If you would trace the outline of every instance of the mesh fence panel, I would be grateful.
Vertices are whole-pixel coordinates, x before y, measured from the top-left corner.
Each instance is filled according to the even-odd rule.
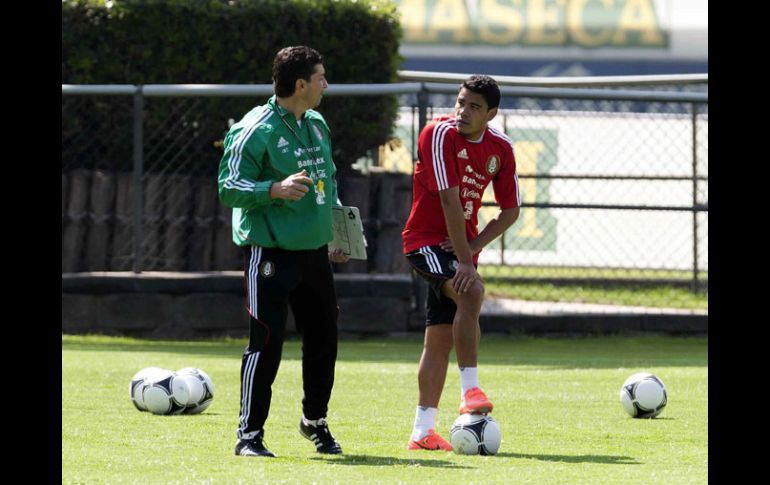
[[[142,188],[140,270],[199,271],[241,269],[241,255],[231,242],[231,210],[218,203],[216,180],[218,164],[222,153],[222,141],[231,121],[240,117],[253,105],[265,101],[242,98],[174,98],[144,98],[144,130]],[[62,182],[63,272],[98,271],[126,271],[134,268],[137,253],[134,247],[136,202],[133,178],[133,125],[131,97],[81,96],[64,97],[62,105]]]
[[[703,303],[678,301],[683,293],[708,290],[708,108],[705,104],[615,101],[518,99],[508,103],[516,108],[502,108],[491,124],[503,130],[513,141],[524,207],[515,225],[481,252],[480,271],[487,281],[498,283],[493,292],[507,285],[503,293],[529,299],[580,300],[580,295],[621,286],[629,289],[658,288],[657,304],[701,308]],[[396,132],[403,142],[403,150],[416,157],[415,135],[417,131],[414,108],[404,107]],[[491,184],[484,194],[479,219],[480,230],[497,213]],[[453,96],[431,96],[430,118],[452,112]],[[702,206],[696,213],[691,208]]]

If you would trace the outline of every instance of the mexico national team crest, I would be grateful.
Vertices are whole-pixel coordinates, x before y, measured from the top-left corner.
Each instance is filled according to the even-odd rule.
[[[272,277],[275,273],[275,269],[274,265],[275,264],[270,261],[264,261],[260,266],[260,272],[263,277]]]
[[[497,155],[491,155],[488,159],[486,163],[486,170],[489,175],[494,175],[499,170],[500,166],[500,161]]]

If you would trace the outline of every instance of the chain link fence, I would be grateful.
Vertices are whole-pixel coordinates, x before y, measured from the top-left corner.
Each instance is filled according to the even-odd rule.
[[[573,99],[554,97],[504,97],[498,116],[491,122],[513,139],[524,205],[519,219],[509,231],[482,251],[479,268],[492,293],[523,299],[638,304],[641,300],[653,306],[669,306],[707,310],[708,266],[708,100],[686,95],[704,92],[704,86],[675,86],[682,99],[659,86],[645,93],[605,91],[610,99]],[[403,171],[416,156],[417,110],[414,99],[412,106],[402,108],[397,130],[399,141],[380,151],[382,159],[392,161],[393,167]],[[455,96],[431,96],[428,117],[451,113]],[[484,207],[480,213],[480,227],[496,214],[492,187],[483,194]],[[655,94],[668,94],[659,99]]]
[[[519,219],[509,231],[482,252],[480,271],[497,291],[528,299],[561,299],[570,287],[602,292],[602,288],[660,286],[703,292],[708,284],[708,96],[695,93],[603,91],[591,90],[590,96],[563,89],[531,91],[504,86],[500,114],[491,122],[513,138],[524,205]],[[230,210],[218,203],[216,180],[222,140],[231,122],[266,99],[271,86],[263,86],[264,96],[196,95],[144,96],[132,86],[119,95],[62,92],[62,271],[213,271],[242,269],[241,255],[231,241]],[[356,164],[366,175],[357,182],[340,180],[340,194],[344,203],[361,206],[370,248],[380,256],[370,255],[370,262],[349,265],[347,270],[375,272],[408,272],[408,265],[392,263],[400,257],[400,228],[408,214],[417,136],[422,123],[436,115],[451,112],[457,85],[402,83],[402,107],[393,140]],[[482,196],[481,227],[496,213],[491,186]],[[387,190],[401,190],[399,197],[383,198]],[[333,98],[322,109],[333,109]]]
[[[62,101],[62,272],[102,271],[204,271],[240,269],[241,257],[231,240],[231,210],[219,204],[217,196],[217,170],[222,151],[221,144],[231,119],[245,113],[255,101],[242,98],[143,98],[144,135],[141,166],[138,174],[134,158],[133,105],[131,96],[63,96]],[[141,180],[141,205],[137,205],[137,179]],[[83,118],[91,121],[86,127],[82,123]]]

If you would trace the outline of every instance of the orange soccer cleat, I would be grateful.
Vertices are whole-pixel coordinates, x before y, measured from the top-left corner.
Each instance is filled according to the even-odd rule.
[[[448,442],[434,431],[434,429],[430,429],[425,437],[418,440],[410,440],[407,449],[410,450],[435,450],[452,451],[453,449],[450,443]]]
[[[475,386],[467,391],[461,401],[459,409],[460,414],[470,413],[477,414],[485,414],[490,413],[493,409],[493,405],[482,390]]]

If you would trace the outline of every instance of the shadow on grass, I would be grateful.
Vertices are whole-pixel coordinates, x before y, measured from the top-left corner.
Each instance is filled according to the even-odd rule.
[[[349,454],[331,457],[312,457],[310,460],[326,462],[337,465],[370,466],[414,466],[455,469],[473,469],[477,467],[459,464],[437,459],[408,459],[385,456],[361,455],[352,455]],[[634,458],[626,456],[600,455],[559,455],[512,453],[498,453],[496,457],[537,460],[551,462],[576,463],[592,463],[618,465],[642,464]]]
[[[340,456],[330,457],[311,457],[310,460],[325,462],[336,465],[371,466],[413,466],[437,468],[458,469],[471,469],[476,467],[464,466],[447,461],[435,459],[405,459],[386,456],[358,455],[345,454]]]
[[[632,457],[624,456],[598,455],[555,455],[533,454],[511,453],[499,453],[495,456],[524,459],[530,459],[542,461],[573,463],[591,463],[614,464],[620,464],[624,465],[633,464],[642,464]]]
[[[603,368],[668,366],[708,366],[708,337],[640,336],[608,336],[551,338],[514,336],[482,335],[479,351],[485,365],[531,365],[573,369],[578,368]],[[62,351],[171,353],[190,354],[228,358],[240,361],[248,339],[175,340],[160,340],[97,336],[62,335]],[[403,362],[418,365],[424,340],[421,334],[407,336],[366,338],[353,340],[340,339],[338,362]],[[301,359],[301,339],[294,335],[284,343],[283,361]]]

